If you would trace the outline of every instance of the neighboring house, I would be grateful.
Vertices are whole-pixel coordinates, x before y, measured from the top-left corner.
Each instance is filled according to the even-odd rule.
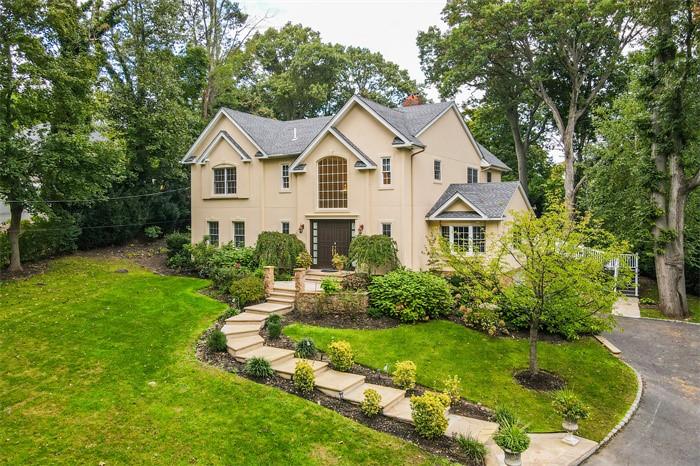
[[[501,182],[501,174],[510,168],[474,140],[454,102],[418,105],[410,96],[401,108],[393,109],[354,95],[335,116],[289,121],[278,121],[224,108],[218,112],[181,161],[191,166],[192,242],[198,242],[207,235],[212,242],[252,246],[261,231],[279,231],[295,235],[305,243],[312,255],[314,267],[330,267],[332,248],[345,255],[352,237],[358,234],[384,234],[395,238],[402,264],[415,270],[428,267],[427,246],[430,235],[441,235],[473,252],[482,251],[502,230],[510,211],[530,209],[529,202],[518,182]]]

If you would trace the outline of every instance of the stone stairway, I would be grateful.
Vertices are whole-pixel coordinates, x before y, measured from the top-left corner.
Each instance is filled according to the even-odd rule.
[[[227,319],[221,330],[226,335],[229,354],[241,363],[253,357],[261,357],[269,361],[274,371],[280,376],[287,379],[292,378],[296,365],[300,360],[294,356],[294,351],[265,345],[265,341],[259,334],[269,316],[276,314],[283,315],[291,312],[294,304],[294,290],[275,286],[266,302],[245,307],[242,313]],[[316,388],[324,394],[356,404],[363,402],[365,389],[373,389],[381,395],[382,414],[407,423],[413,423],[411,414],[410,399],[406,397],[406,391],[390,387],[367,383],[364,376],[331,369],[326,361],[308,360],[314,371]],[[450,436],[458,434],[471,435],[482,441],[489,440],[498,427],[494,423],[448,413],[448,427],[446,435]],[[319,272],[318,276],[323,277],[329,274]]]

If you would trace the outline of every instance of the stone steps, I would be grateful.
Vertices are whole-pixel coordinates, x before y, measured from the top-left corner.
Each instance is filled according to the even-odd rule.
[[[398,420],[404,422],[412,424],[413,423],[412,414],[410,403],[410,398],[403,398],[396,403],[389,407],[383,410],[384,415]]]
[[[488,441],[498,429],[498,424],[493,422],[476,419],[454,414],[447,414],[448,426],[446,433],[447,436],[461,435],[466,436],[470,435],[482,442]]]
[[[272,295],[275,296],[275,295],[282,296],[288,296],[294,298],[296,294],[296,291],[294,287],[288,288],[284,288],[275,286],[272,291]]]
[[[247,306],[244,309],[245,312],[249,312],[254,313],[268,315],[274,314],[278,314],[282,315],[286,314],[292,310],[292,306],[288,304],[266,302],[263,303]]]
[[[253,357],[260,357],[268,361],[271,365],[289,360],[294,357],[294,351],[268,346],[262,346],[248,351],[236,353],[235,358],[240,362],[244,362]]]
[[[294,358],[280,362],[276,362],[272,367],[280,376],[287,379],[291,379],[296,367],[297,362],[301,361],[304,359],[295,358]],[[315,377],[317,377],[328,369],[328,363],[323,361],[311,360],[306,360],[313,368]]]
[[[267,298],[267,302],[270,303],[277,303],[284,304],[292,306],[294,304],[295,300],[296,299],[292,296],[282,295],[276,295],[274,294]]]
[[[237,323],[225,324],[220,330],[228,337],[236,336],[234,337],[242,337],[253,336],[257,335],[262,327],[264,322],[260,322],[258,323]]]
[[[368,389],[372,389],[378,392],[381,397],[380,405],[382,409],[389,409],[400,401],[405,398],[405,390],[368,383],[364,383],[353,389],[353,390],[343,393],[343,399],[351,402],[357,404],[361,403],[364,399],[364,392]]]
[[[327,395],[338,398],[344,398],[344,394],[363,384],[365,380],[365,376],[349,373],[341,372],[330,369],[328,369],[318,376],[315,381],[315,384],[318,389]]]
[[[227,349],[229,354],[234,357],[238,354],[246,352],[256,348],[262,347],[264,343],[264,339],[259,335],[254,336],[240,337],[232,337],[228,338],[227,343]]]
[[[249,324],[253,324],[264,323],[268,316],[268,315],[249,312],[244,312],[226,319],[226,324],[232,325]]]

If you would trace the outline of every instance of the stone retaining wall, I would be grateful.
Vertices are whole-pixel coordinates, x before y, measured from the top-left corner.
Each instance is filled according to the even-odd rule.
[[[366,314],[368,306],[368,294],[364,292],[341,291],[333,294],[328,294],[321,292],[302,292],[297,294],[295,306],[296,311],[302,314],[311,315],[343,314],[348,315],[362,315]]]

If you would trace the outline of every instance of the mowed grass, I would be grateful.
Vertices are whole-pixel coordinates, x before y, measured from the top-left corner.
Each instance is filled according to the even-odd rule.
[[[690,315],[691,316],[685,320],[691,322],[700,323],[700,297],[688,294],[687,296]],[[670,319],[655,306],[651,307],[640,304],[640,315],[644,317],[662,319]],[[655,283],[653,283],[649,286],[645,286],[640,289],[640,299],[649,298],[658,303],[658,290]]]
[[[310,337],[323,349],[334,339],[343,339],[351,343],[358,363],[377,369],[390,368],[398,360],[413,360],[417,365],[417,380],[423,385],[440,389],[446,376],[456,374],[462,379],[462,397],[474,402],[479,402],[489,407],[508,406],[535,432],[561,431],[561,420],[551,407],[551,395],[523,388],[513,378],[514,371],[528,367],[528,343],[525,339],[493,338],[448,321],[441,320],[380,330],[354,330],[325,328],[296,324],[285,327],[284,333],[295,339]],[[636,378],[632,370],[607,352],[599,343],[588,337],[576,342],[556,344],[540,342],[538,346],[539,361],[541,368],[558,373],[592,410],[591,418],[580,423],[580,434],[598,442],[620,421],[635,398],[637,386]]]
[[[315,404],[272,388],[205,366],[194,358],[194,343],[203,330],[225,309],[223,305],[196,292],[208,283],[192,278],[158,276],[127,262],[74,258],[54,261],[46,273],[24,280],[0,283],[0,464],[415,464],[440,462],[418,448],[360,425]],[[120,268],[128,269],[128,273],[115,273]]]

